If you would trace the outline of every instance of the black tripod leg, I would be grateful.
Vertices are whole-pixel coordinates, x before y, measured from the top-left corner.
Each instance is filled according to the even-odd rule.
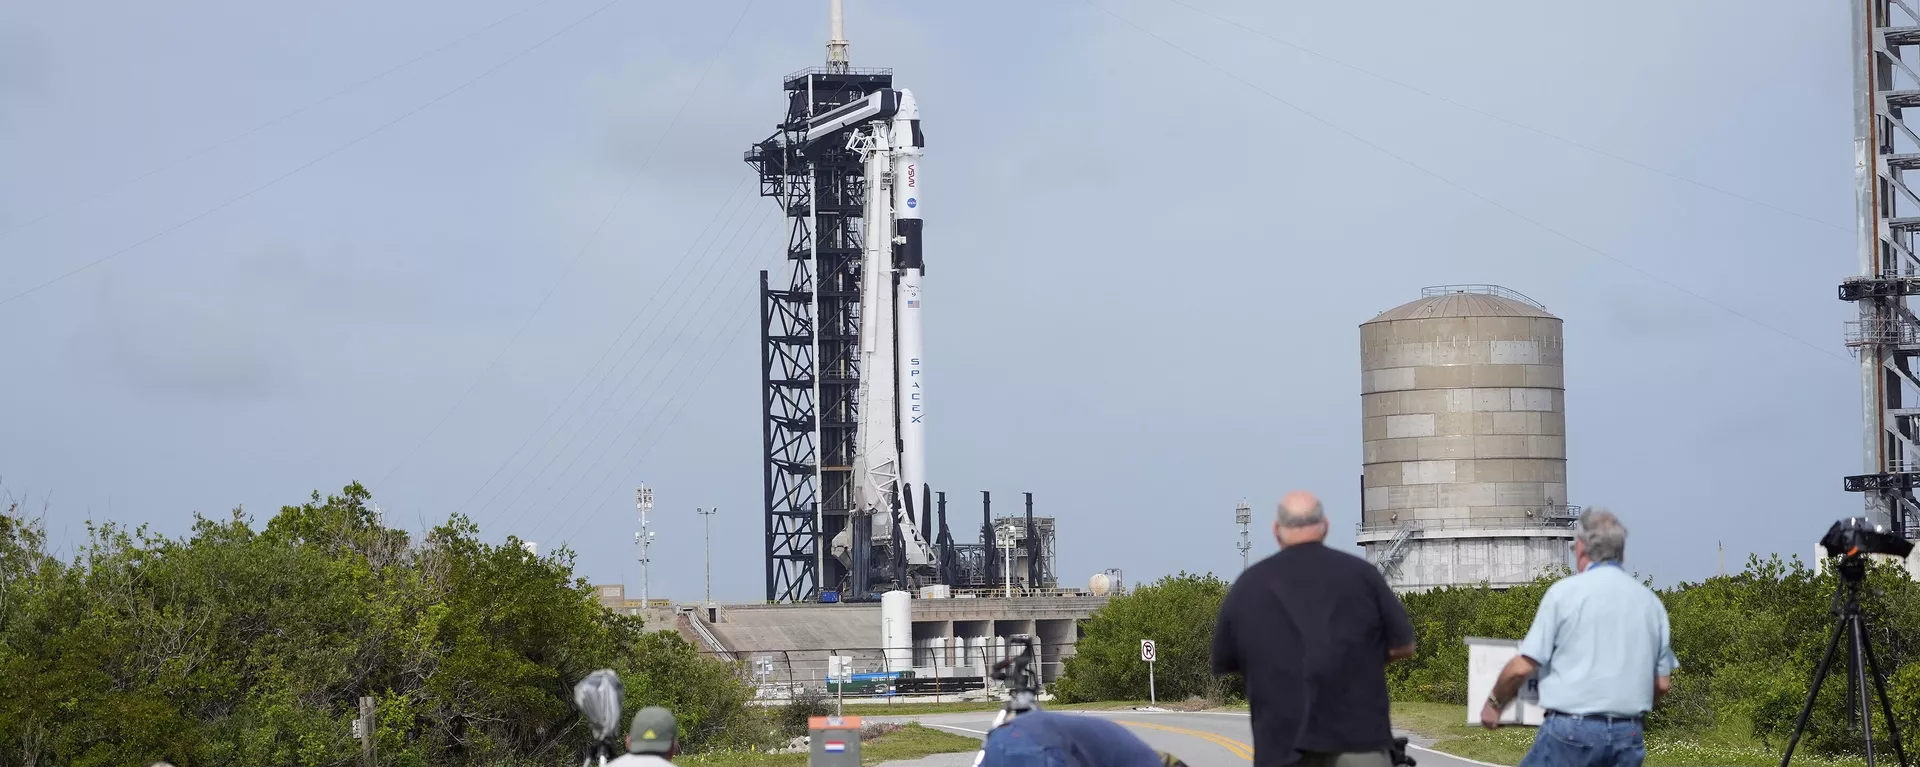
[[[1831,662],[1838,647],[1842,632],[1846,626],[1846,622],[1842,620],[1836,622],[1823,658],[1818,666],[1810,687],[1807,699],[1793,729],[1781,763],[1781,767],[1787,767],[1799,740],[1802,736],[1814,705],[1820,688],[1828,672]]]
[[[1906,767],[1907,762],[1899,729],[1890,705],[1890,699],[1886,692],[1884,676],[1879,668],[1869,640],[1863,639],[1862,643],[1867,664],[1867,669],[1873,681],[1890,736],[1894,750],[1901,766]]]
[[[1857,612],[1848,616],[1846,623],[1849,627],[1851,660],[1849,672],[1850,690],[1858,689],[1857,698],[1850,702],[1850,706],[1856,705],[1859,713],[1867,767],[1875,767],[1875,758],[1871,717],[1872,708],[1869,689],[1863,678],[1867,671],[1864,647],[1865,643],[1864,621]]]

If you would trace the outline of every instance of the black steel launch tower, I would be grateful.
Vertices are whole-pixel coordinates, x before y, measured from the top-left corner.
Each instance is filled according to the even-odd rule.
[[[852,486],[860,373],[858,348],[863,210],[867,188],[862,159],[842,142],[806,142],[809,118],[892,86],[892,70],[830,64],[790,74],[783,80],[789,108],[776,132],[747,151],[744,159],[759,173],[761,195],[778,201],[789,222],[787,285],[775,288],[767,271],[760,272],[761,297],[766,539],[766,598],[773,602],[815,601],[847,580],[847,568],[826,553],[825,543],[846,528],[853,508]]]

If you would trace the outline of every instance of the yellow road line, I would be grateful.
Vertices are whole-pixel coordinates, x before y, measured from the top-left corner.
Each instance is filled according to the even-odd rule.
[[[1200,738],[1221,746],[1238,756],[1249,761],[1253,760],[1253,748],[1248,744],[1214,733],[1156,724],[1116,719],[1118,723],[1128,726],[1158,730]]]

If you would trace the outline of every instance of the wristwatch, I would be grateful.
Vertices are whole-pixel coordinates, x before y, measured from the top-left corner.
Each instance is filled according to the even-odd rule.
[[[1495,694],[1490,693],[1486,700],[1486,704],[1492,706],[1496,711],[1500,711],[1504,709],[1506,705],[1506,702],[1500,701]]]

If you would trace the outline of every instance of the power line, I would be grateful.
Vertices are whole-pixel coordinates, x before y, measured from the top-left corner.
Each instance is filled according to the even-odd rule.
[[[758,227],[730,266],[730,272],[738,271],[738,267],[750,262],[749,254],[756,252],[754,246],[765,227],[763,222],[762,226]],[[598,469],[617,442],[620,432],[616,432],[614,438],[602,452],[587,468],[581,475],[582,480]],[[694,348],[699,348],[698,339],[705,339],[708,328],[714,325],[715,318],[725,314],[725,311],[708,315],[695,336]],[[727,284],[727,279],[714,282],[702,300],[704,306],[712,303],[714,294],[721,285]],[[553,503],[556,510],[581,486],[578,481],[569,487],[567,493]],[[602,422],[601,427],[587,443],[589,447],[598,442],[601,433],[605,432],[607,425],[611,423],[611,419]],[[555,478],[556,483],[569,472],[572,463],[579,459],[577,455],[575,460]],[[615,413],[626,409],[626,403],[632,400],[633,394],[630,390],[627,399]],[[632,422],[637,420],[641,411],[636,410],[626,426],[631,427]],[[771,217],[768,221],[781,222],[785,221],[784,217]],[[776,231],[782,234],[786,233],[784,227],[777,227]],[[684,353],[681,358],[681,362],[686,362]],[[587,448],[583,448],[581,455],[584,455]]]
[[[341,97],[489,31],[504,23],[550,3],[555,0],[539,0],[478,29],[370,77],[339,90],[323,98],[298,108],[140,175],[103,189],[91,195],[59,206],[35,218],[0,232],[1,237],[98,199],[104,196],[186,163]]]
[[[1760,200],[1653,166],[1492,113],[1375,72],[1189,4],[1181,0],[1166,1],[1222,23],[1407,90],[1502,123],[1672,179],[1824,226],[1847,232],[1854,230],[1852,226],[1839,224]]]
[[[227,208],[283,181],[317,164],[351,148],[474,84],[598,15],[623,0],[609,0],[592,11],[529,47],[523,49],[452,89],[324,154],[220,204],[136,242],[25,290],[0,300],[1,306],[98,266]]]
[[[501,361],[570,274],[591,245],[596,242],[607,224],[646,169],[704,83],[714,64],[730,42],[756,0],[748,0],[742,12],[707,62],[695,84],[674,114],[641,165],[631,174],[614,202],[557,279],[486,368],[477,375],[465,391],[434,425],[380,480],[381,486],[408,461],[451,417],[485,378]],[[610,0],[601,10],[622,0]]]
[[[674,363],[655,366],[661,370],[673,370],[689,356],[683,350],[702,347],[700,341],[706,337],[707,331],[714,323],[715,317],[725,312],[707,314],[693,338],[693,343],[679,345],[682,352]],[[600,427],[582,450],[567,461],[558,474],[546,485],[550,488],[570,473],[574,465],[581,460],[598,440],[613,419],[609,418],[602,421]],[[635,410],[626,423],[615,433],[615,437],[588,466],[583,475],[590,474],[599,468],[618,440],[618,434],[627,432],[646,410],[644,401],[641,407]],[[753,243],[768,222],[785,221],[784,217],[775,217],[764,219],[728,266],[734,268],[749,261],[746,256],[754,251]],[[516,494],[513,500],[509,501],[506,507],[513,516],[509,520],[508,529],[517,524],[526,513],[534,504],[512,511],[527,487],[523,487],[521,492]],[[711,305],[714,293],[720,285],[725,284],[725,279],[713,282],[699,302],[702,306]],[[616,414],[626,409],[628,403],[632,401],[639,388],[638,386],[629,390],[627,397],[614,412]],[[576,492],[580,484],[576,482],[569,489],[567,493],[553,503],[556,509]],[[665,387],[667,380],[662,380],[652,388],[656,394]],[[785,228],[776,228],[777,233],[785,235]],[[543,467],[541,474],[545,474],[545,469],[551,466],[554,461],[550,460],[547,467]],[[567,444],[572,445],[572,437]],[[540,475],[535,475],[535,483]],[[680,384],[684,386],[685,377]],[[649,353],[652,348],[650,344],[648,349]],[[554,460],[559,459],[556,453]],[[564,447],[561,452],[566,452]]]
[[[685,409],[685,403],[673,408],[669,402],[672,414],[662,428],[646,445],[646,449],[631,465],[641,465]],[[713,346],[717,349],[724,349],[734,343],[744,330],[754,325],[755,317],[744,316],[741,323],[737,325],[722,343]],[[573,508],[560,524],[565,525],[573,520],[581,510],[593,508],[592,495]],[[696,389],[708,379],[724,355],[715,355],[708,364],[706,369],[697,380]],[[593,517],[589,515],[580,524],[569,528],[567,533],[561,536],[561,540],[569,540]],[[640,443],[636,441],[615,465],[628,465],[628,460]],[[611,477],[611,481],[618,481],[621,477],[617,474]],[[604,487],[609,480],[601,480],[600,486]],[[649,422],[647,429],[651,430],[652,422]],[[677,389],[674,398],[678,398],[679,391]]]
[[[696,389],[704,383],[718,365],[719,361],[724,358],[724,354],[715,354],[704,372],[696,379],[685,379],[670,399],[668,406],[672,414],[659,432],[646,442],[646,449],[637,460],[629,463],[635,449],[640,447],[642,441],[636,440],[615,464],[616,466],[637,465],[643,462],[671,426],[685,409],[684,402],[678,407],[672,406],[672,401],[677,400],[681,391],[685,388],[686,380],[697,380]],[[758,318],[754,315],[743,313],[741,322],[721,343],[709,345],[709,349],[719,352],[731,347],[742,331],[754,325]],[[593,508],[593,495],[590,495],[574,508],[560,524],[564,526],[573,520],[581,510]],[[560,539],[568,540],[579,530],[581,526],[574,526]],[[658,420],[659,415],[657,411],[655,416],[641,432],[643,434],[652,429],[653,422]],[[597,485],[604,487],[609,480],[604,479]],[[611,479],[616,481],[620,478],[617,473]],[[591,514],[582,523],[592,519]],[[559,507],[559,502],[555,504],[555,512]],[[560,503],[564,503],[564,496]],[[629,420],[628,427],[632,426]]]
[[[660,305],[654,300],[665,292],[674,275],[678,274],[680,266],[688,262],[700,242],[704,240],[707,234],[726,212],[734,198],[752,179],[748,177],[742,180],[716,210],[707,224],[669,274],[668,279],[657,286],[654,294],[641,304],[641,308],[635,311],[626,326],[608,345],[601,355],[587,371],[583,373],[570,390],[554,407],[543,420],[499,466],[455,509],[456,513],[462,511],[509,465],[519,456],[539,433],[543,431],[546,427],[580,388],[592,374],[613,352],[619,344],[619,340],[627,335],[646,313],[646,308],[655,308]],[[539,448],[535,450],[535,456],[545,449],[559,432],[558,427]],[[596,391],[614,367],[609,366],[589,392]],[[573,413],[570,412],[566,419],[561,422],[562,427],[572,419]],[[510,484],[519,476],[519,470],[506,481]],[[527,465],[532,464],[530,459]],[[575,412],[579,409],[576,405]],[[740,209],[734,209],[736,213]]]
[[[558,450],[551,454],[548,460],[507,502],[507,508],[511,509],[529,489],[541,479],[560,457],[570,449],[586,425],[584,421],[579,428],[570,432],[566,441]],[[632,362],[626,366],[621,379],[609,390],[606,398],[598,405],[594,406],[590,413],[597,414],[627,382],[631,378],[633,370],[652,353],[654,347],[665,333],[665,331],[651,335],[651,340],[638,356],[632,358]],[[673,302],[682,298],[691,299],[698,287],[706,284],[706,277],[724,258],[720,259],[704,259],[709,267],[707,271],[701,273],[699,277],[695,278],[693,286],[680,288],[665,304],[657,303],[651,308],[658,308],[664,311],[670,308],[674,309],[671,313],[679,313],[678,305]],[[533,455],[538,456],[573,419],[573,414],[571,413]],[[478,511],[483,513],[492,507],[494,502],[503,495],[513,480],[509,479],[509,483],[503,485]],[[732,237],[728,239],[725,245],[720,246],[720,253],[727,253],[739,238],[743,227],[732,227]],[[616,360],[627,360],[644,335],[637,335]],[[531,466],[534,459],[530,457],[528,463],[522,466],[521,470],[515,472],[513,479],[517,479],[527,466]],[[588,444],[597,441],[600,433],[604,433],[606,421],[602,420],[601,429]],[[752,202],[754,198],[748,198],[736,212],[741,212],[747,209],[747,203]],[[592,399],[592,391],[598,391],[600,385],[596,383],[594,389],[590,390],[587,399]],[[714,243],[710,243],[706,253],[713,253],[713,244],[719,242],[717,237]],[[562,470],[562,475],[573,466],[570,461]],[[624,409],[626,402],[630,402],[632,395],[627,398],[620,407]],[[644,310],[637,310],[635,314],[636,320]],[[580,404],[584,405],[587,400],[583,399]],[[579,412],[579,405],[573,412]],[[613,367],[608,367],[609,375]],[[620,365],[617,361],[614,368]],[[605,376],[601,378],[604,383]]]
[[[1611,254],[1537,220],[1388,149],[1286,99],[1108,9],[1093,0],[1084,0],[1087,4],[1108,15],[1285,106],[1325,126],[1466,194],[1572,244],[1685,294],[1822,354],[1842,360],[1847,358],[1791,334],[1657,275],[1639,266]]]

